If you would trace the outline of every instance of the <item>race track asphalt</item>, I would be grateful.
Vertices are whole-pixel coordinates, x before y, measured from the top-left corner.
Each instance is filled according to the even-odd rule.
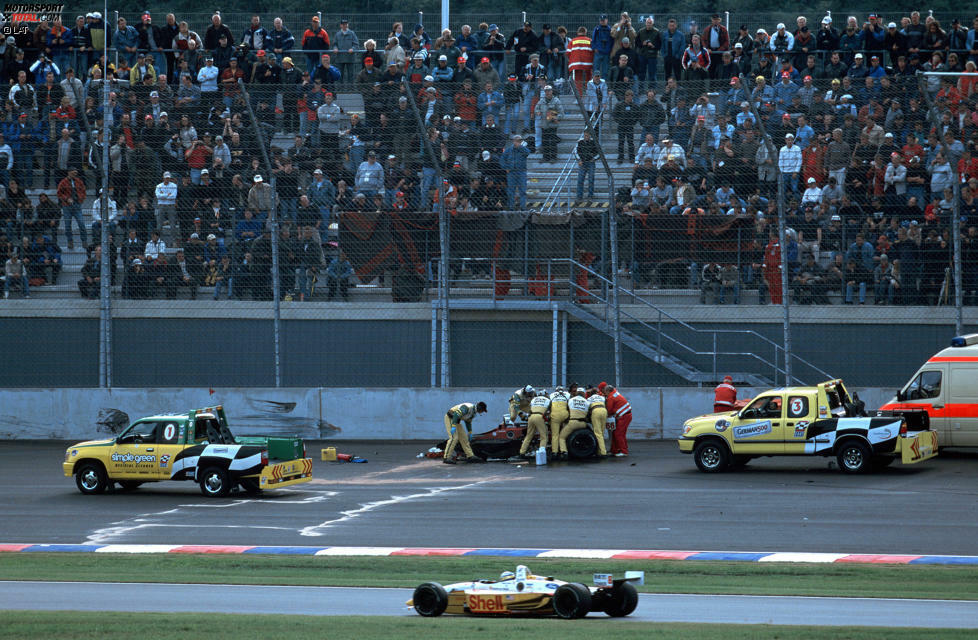
[[[104,611],[200,612],[263,614],[404,616],[417,614],[403,604],[412,596],[409,589],[359,589],[328,587],[313,587],[53,582],[0,582],[0,609]],[[702,622],[707,611],[710,623],[754,624],[972,628],[978,624],[978,602],[970,601],[850,598],[696,595],[684,594],[641,594],[638,608],[628,619],[652,622]],[[606,617],[602,614],[590,614],[596,620]],[[138,601],[134,603],[133,592],[138,593]]]
[[[754,461],[744,470],[714,476],[697,472],[691,457],[678,453],[674,442],[635,442],[629,458],[541,467],[500,463],[450,466],[415,456],[433,443],[327,443],[368,459],[368,464],[320,462],[320,443],[309,443],[310,455],[315,451],[314,482],[251,499],[235,495],[225,499],[205,499],[189,481],[146,485],[133,492],[84,497],[61,472],[65,443],[12,441],[0,444],[0,543],[205,544],[244,545],[598,548],[978,555],[978,453],[943,452],[938,459],[911,466],[895,465],[879,473],[851,477],[829,468],[826,458],[767,458]]]

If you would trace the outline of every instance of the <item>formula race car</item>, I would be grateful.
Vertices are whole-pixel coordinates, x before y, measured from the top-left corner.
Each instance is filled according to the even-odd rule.
[[[504,571],[499,580],[482,580],[456,583],[444,586],[434,582],[423,583],[414,590],[413,598],[406,603],[424,617],[433,617],[441,614],[555,616],[566,619],[583,618],[589,613],[599,611],[613,617],[622,617],[631,614],[638,605],[638,591],[629,579],[615,579],[609,574],[595,574],[595,583],[600,586],[591,587],[578,583],[570,583],[531,574],[525,565],[518,565],[516,572]]]
[[[937,434],[929,428],[926,414],[903,411],[887,416],[867,417],[858,398],[850,396],[841,380],[830,380],[811,387],[793,387],[770,390],[760,394],[741,410],[699,416],[686,421],[677,444],[681,452],[691,454],[697,467],[703,472],[718,472],[745,465],[754,457],[780,455],[802,455],[835,456],[839,467],[844,473],[863,473],[884,467],[899,459],[904,464],[913,464],[932,458],[938,454]]]
[[[515,422],[510,420],[509,416],[505,415],[499,425],[492,430],[477,434],[470,434],[469,439],[474,454],[484,459],[500,459],[505,460],[518,454],[527,429],[527,422],[525,418],[519,416]],[[568,454],[571,459],[583,459],[595,457],[597,450],[597,441],[589,424],[586,428],[577,429],[568,436],[567,442]],[[446,445],[446,441],[442,441],[438,446],[443,450]],[[530,450],[536,450],[536,446]]]

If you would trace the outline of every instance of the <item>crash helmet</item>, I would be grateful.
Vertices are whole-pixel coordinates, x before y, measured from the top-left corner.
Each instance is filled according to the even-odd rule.
[[[476,407],[477,414],[478,413],[486,413],[487,411],[487,406],[485,402],[484,402],[479,401]]]
[[[530,385],[525,385],[522,390],[522,394],[527,397],[531,397],[533,396],[535,392],[534,388]]]
[[[500,581],[510,580],[515,578],[515,573],[511,571],[503,571],[500,575]]]
[[[564,392],[565,390],[566,389],[562,386],[558,385],[559,386],[555,387],[555,392]]]
[[[537,391],[537,396],[547,396],[549,395],[547,389],[541,389]]]

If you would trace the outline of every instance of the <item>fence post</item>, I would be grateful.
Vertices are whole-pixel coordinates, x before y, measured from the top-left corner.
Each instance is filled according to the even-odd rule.
[[[778,165],[777,172],[778,233],[780,246],[781,289],[782,295],[783,325],[783,341],[785,356],[785,384],[790,385],[792,379],[791,364],[790,312],[787,270],[787,259],[785,239],[784,188],[783,173]],[[761,117],[752,101],[748,101],[750,110],[754,117],[761,135],[762,141],[766,143],[768,153],[777,163],[778,153],[773,141],[768,134]],[[777,351],[775,357],[775,379],[777,376]],[[745,79],[742,73],[739,78],[743,84]]]
[[[111,277],[114,257],[110,255],[109,197],[108,193],[109,175],[109,149],[111,142],[110,128],[105,121],[101,130],[102,142],[100,176],[101,180],[100,201],[101,231],[99,240],[102,250],[100,267],[100,388],[112,388],[112,364],[111,341],[112,337],[111,304]],[[105,31],[104,48],[103,53],[106,67],[102,85],[103,89],[103,112],[109,114],[110,94],[111,86],[107,76],[109,27],[103,22]],[[108,20],[107,4],[105,4],[103,16]],[[69,223],[66,219],[66,230]],[[47,158],[46,163],[52,161]]]
[[[275,191],[276,181],[265,138],[261,128],[252,108],[249,94],[243,80],[239,78],[238,83],[250,118],[255,131],[259,146],[269,177],[269,183],[273,194],[269,216],[269,220],[272,260],[271,271],[273,302],[273,323],[274,369],[275,387],[282,387],[281,342],[281,287],[279,267],[279,227],[277,215],[278,198]]]
[[[552,382],[551,387],[556,387],[558,384],[558,344],[559,322],[559,308],[556,303],[552,303]]]

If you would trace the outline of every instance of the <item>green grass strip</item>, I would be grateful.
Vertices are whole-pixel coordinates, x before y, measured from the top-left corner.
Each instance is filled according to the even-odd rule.
[[[594,572],[609,572],[621,577],[625,570],[645,570],[646,585],[638,589],[645,592],[919,598],[978,600],[978,569],[968,566],[938,565],[871,565],[836,563],[815,564],[694,561],[659,561],[551,559],[526,559],[480,556],[456,557],[344,557],[267,555],[42,553],[0,553],[0,580],[44,580],[127,581],[127,576],[140,576],[130,581],[322,586],[413,587],[428,580],[446,583],[498,576],[501,571],[514,569],[517,563],[527,564],[533,573],[590,584]]]
[[[593,640],[597,634],[622,640],[636,639],[741,640],[775,639],[784,640],[895,640],[931,637],[947,640],[974,638],[974,630],[872,628],[868,627],[836,627],[659,623],[612,620],[600,617],[571,621],[552,619],[499,619],[456,617],[425,619],[417,617],[366,617],[346,616],[332,617],[261,615],[72,612],[68,611],[4,611],[0,628],[0,639],[125,640],[142,637],[157,640],[184,640],[191,638],[239,640],[243,638],[287,638],[291,640],[345,638],[388,640],[400,638],[424,638],[428,640],[457,640],[461,638],[483,638],[494,640],[521,640],[561,636],[561,640]]]

